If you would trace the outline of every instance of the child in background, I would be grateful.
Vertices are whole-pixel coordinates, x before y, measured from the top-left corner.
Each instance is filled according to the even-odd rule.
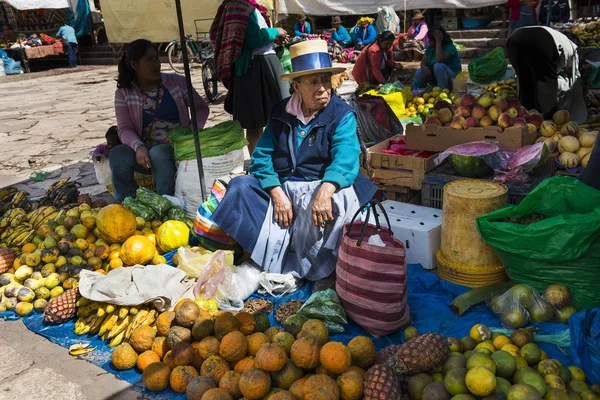
[[[92,155],[97,161],[101,161],[104,157],[108,158],[110,151],[117,146],[121,144],[118,134],[118,130],[117,126],[111,126],[106,133],[105,137],[106,139],[106,144],[102,144],[97,146],[95,150],[93,151]]]

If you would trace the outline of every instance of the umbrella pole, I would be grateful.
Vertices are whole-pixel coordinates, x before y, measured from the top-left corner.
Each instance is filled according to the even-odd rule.
[[[195,112],[195,108],[193,92],[194,91],[191,80],[191,75],[189,61],[189,57],[187,49],[182,15],[181,0],[175,0],[178,23],[180,38],[180,42],[182,45],[184,67],[188,96],[188,101],[190,110],[193,134],[199,175],[199,179],[202,197],[203,202],[207,199],[205,185],[205,181],[202,160],[200,142],[196,117]]]

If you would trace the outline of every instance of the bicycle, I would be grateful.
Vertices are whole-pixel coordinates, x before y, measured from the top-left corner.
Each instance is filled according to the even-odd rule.
[[[186,35],[186,45],[190,64],[194,62],[198,62],[202,64],[202,80],[205,93],[208,101],[213,103],[218,97],[218,82],[214,60],[214,50],[208,37],[200,41],[193,39],[192,35]],[[173,40],[166,49],[170,66],[176,73],[183,73],[183,53],[181,43],[177,40]]]

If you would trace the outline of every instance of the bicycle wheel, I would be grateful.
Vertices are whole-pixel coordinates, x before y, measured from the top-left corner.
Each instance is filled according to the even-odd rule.
[[[175,44],[170,45],[167,49],[168,58],[170,66],[175,72],[180,73],[184,73],[183,58],[183,53],[182,48],[179,42]],[[189,45],[186,45],[188,53],[188,57],[190,64],[195,58],[194,53]]]
[[[210,59],[205,62],[202,68],[202,75],[203,85],[208,102],[214,102],[218,97],[218,82],[214,60]]]

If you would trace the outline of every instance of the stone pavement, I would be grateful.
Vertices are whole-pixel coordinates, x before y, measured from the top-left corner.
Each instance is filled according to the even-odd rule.
[[[35,74],[17,79],[9,77],[0,77],[0,142],[3,146],[0,152],[0,187],[11,185],[26,189],[33,198],[42,196],[49,185],[58,179],[69,177],[81,184],[81,192],[94,196],[107,195],[106,188],[98,185],[89,153],[99,144],[103,143],[106,130],[115,123],[113,104],[114,99],[116,66],[96,68],[79,68],[64,75]],[[67,350],[28,330],[21,321],[6,322],[0,319],[0,354],[3,361],[0,370],[0,400],[40,399],[67,400],[131,400],[144,398],[137,392],[133,391],[130,385],[98,367],[70,355]],[[207,126],[212,126],[231,118],[224,110],[221,102],[210,106],[211,112]],[[39,182],[28,181],[29,175],[38,169],[50,172],[46,180]],[[200,69],[194,68],[192,72],[194,86],[202,94]],[[356,86],[354,82],[346,82],[338,92],[341,96],[352,93]],[[169,72],[169,65],[163,65],[163,70]]]

